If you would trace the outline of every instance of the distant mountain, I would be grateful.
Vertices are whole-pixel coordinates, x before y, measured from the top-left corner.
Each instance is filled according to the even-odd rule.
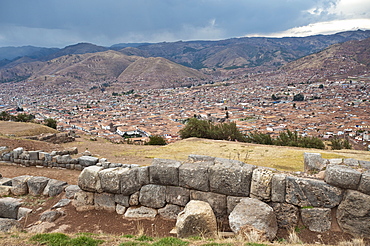
[[[290,63],[282,67],[281,69],[288,72],[311,73],[312,75],[319,74],[324,78],[339,77],[343,77],[345,78],[351,75],[358,75],[363,74],[370,70],[370,38],[360,41],[354,40],[339,44],[335,44],[317,53],[306,56]]]
[[[68,46],[48,56],[43,57],[42,60],[47,61],[45,60],[50,60],[55,58],[67,55],[80,54],[93,53],[106,51],[109,49],[108,48],[100,46],[94,45],[96,44],[84,43],[80,43]]]
[[[145,45],[149,45],[153,43],[118,43],[120,44],[115,44],[109,47],[111,48],[109,49],[118,50],[128,47],[132,47],[134,48]]]
[[[56,48],[46,48],[30,46],[23,46],[21,47],[0,47],[0,60],[5,60],[3,59],[11,60],[25,56],[32,57],[30,58],[37,59],[46,56],[47,56],[56,52],[60,49]]]
[[[190,86],[203,80],[207,80],[207,76],[197,70],[180,65],[163,58],[157,57],[151,57],[149,58],[141,58],[137,60],[125,69],[122,73],[118,78],[118,81],[123,82],[137,84],[143,87],[158,88],[166,88],[184,86]]]

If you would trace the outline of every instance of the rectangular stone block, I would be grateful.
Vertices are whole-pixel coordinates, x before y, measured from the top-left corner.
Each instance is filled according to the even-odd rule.
[[[200,162],[198,163],[186,163],[182,165],[179,169],[179,186],[186,188],[198,190],[203,191],[209,191],[209,177],[208,168],[214,163],[206,162]]]
[[[166,193],[166,202],[172,204],[182,206],[184,206],[189,202],[190,198],[190,193],[189,189],[184,188],[180,187],[171,186],[167,186]]]
[[[281,202],[279,203],[285,202],[286,183],[285,178],[286,180],[286,175],[281,173],[277,173],[272,176],[271,192],[271,201],[276,202]]]
[[[220,220],[224,220],[227,219],[227,204],[226,195],[219,194],[211,192],[206,192],[190,190],[190,199],[193,200],[197,200],[206,202],[212,207],[213,211],[215,214],[216,218]]]
[[[152,163],[149,167],[149,175],[150,183],[152,184],[165,185],[169,185],[178,186],[179,182],[179,166],[180,168],[181,164],[179,161],[155,158]]]
[[[349,167],[340,165],[328,165],[325,174],[325,182],[331,185],[342,188],[347,189],[351,189],[355,190],[357,189],[360,182],[361,177],[361,173],[358,171]]]

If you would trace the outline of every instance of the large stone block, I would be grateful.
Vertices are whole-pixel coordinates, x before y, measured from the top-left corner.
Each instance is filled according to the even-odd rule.
[[[65,190],[65,194],[66,198],[71,199],[73,199],[74,198],[76,193],[80,191],[82,191],[80,187],[77,185],[69,185],[67,186],[66,186]]]
[[[30,194],[35,196],[36,195],[41,195],[43,192],[50,179],[50,178],[38,176],[34,177],[31,177],[27,182],[29,193]]]
[[[6,233],[10,232],[14,232],[14,229],[19,230],[23,229],[22,228],[22,224],[18,221],[14,219],[0,218],[0,232],[4,232]]]
[[[96,166],[91,166],[84,169],[83,170],[80,174],[78,178],[78,184],[81,189],[86,191],[97,192],[102,192],[101,184],[99,175],[98,173],[104,168]]]
[[[92,166],[97,164],[99,159],[97,157],[87,156],[82,156],[78,158],[79,165],[83,166],[84,167]]]
[[[273,209],[265,203],[259,200],[252,198],[243,198],[240,202],[234,209],[229,216],[229,223],[231,228],[234,233],[237,233],[242,236],[251,232],[252,231],[257,232],[262,240],[267,240],[272,241],[276,236],[278,228],[275,214]]]
[[[190,198],[190,193],[189,189],[184,188],[180,187],[172,186],[167,186],[166,191],[166,202],[172,204],[178,205],[180,206],[184,206],[189,202]]]
[[[215,158],[215,157],[208,156],[202,155],[198,155],[190,154],[188,157],[188,161],[192,163],[197,162],[213,162],[214,164]]]
[[[302,207],[312,206],[315,207],[319,207],[332,208],[336,206],[341,202],[343,195],[343,190],[325,183],[324,181],[318,180],[308,179],[288,176],[286,179],[286,202],[292,204]]]
[[[125,207],[129,207],[130,206],[129,202],[130,196],[126,196],[121,194],[115,194],[114,201],[118,204]]]
[[[150,183],[152,184],[165,185],[169,185],[178,186],[179,182],[179,166],[180,168],[181,164],[179,161],[163,159],[159,159],[155,158],[152,163],[149,167],[149,173]]]
[[[164,208],[158,209],[158,214],[162,217],[168,219],[174,220],[177,219],[178,214],[183,210],[183,208],[177,205],[169,204],[167,204]]]
[[[156,209],[155,209],[142,206],[140,207],[129,207],[126,211],[124,215],[125,217],[132,218],[155,218],[158,213]]]
[[[286,175],[281,173],[277,173],[272,176],[271,190],[271,201],[274,202],[281,202],[279,203],[285,202],[286,183]]]
[[[54,179],[50,179],[47,184],[43,192],[43,196],[44,195],[52,197],[56,196],[63,192],[66,186],[68,185],[67,182]]]
[[[39,160],[39,151],[28,151],[29,155],[29,159],[32,160]]]
[[[370,195],[370,171],[367,171],[362,174],[362,175],[358,189],[360,191],[365,194]]]
[[[143,205],[147,207],[156,208],[161,208],[165,206],[166,204],[166,186],[156,185],[151,184],[149,185],[143,186],[140,191],[139,202]]]
[[[23,175],[23,176],[14,177],[12,180],[12,186],[11,191],[13,195],[24,195],[28,194],[28,187],[27,182],[32,176],[27,175]]]
[[[303,224],[311,231],[315,232],[319,232],[321,233],[330,230],[331,226],[331,209],[327,208],[303,208],[305,209],[301,209],[301,216]]]
[[[130,195],[138,191],[139,191],[143,184],[141,183],[142,179],[139,178],[141,173],[140,168],[131,168],[124,172],[121,172],[119,176],[120,180],[120,190],[121,194],[126,195]]]
[[[347,189],[344,199],[338,207],[337,214],[337,221],[339,225],[343,231],[352,235],[358,237],[370,238],[370,196],[362,193],[358,191],[348,190]]]
[[[75,194],[75,198],[72,202],[72,205],[77,208],[75,209],[78,211],[84,211],[93,210],[94,208],[94,193],[90,192],[80,191]]]
[[[94,205],[96,210],[105,210],[109,212],[115,212],[116,210],[115,198],[114,194],[108,193],[95,193],[94,196]]]
[[[298,225],[299,217],[299,209],[295,206],[291,204],[283,203],[269,203],[269,204],[273,209],[275,213],[278,225],[279,228],[288,229],[294,228]]]
[[[22,204],[20,200],[18,199],[13,198],[9,197],[4,197],[6,198],[0,198],[0,217],[2,218],[17,219],[18,215],[18,212],[19,208]]]
[[[193,200],[197,200],[207,202],[212,208],[214,212],[217,219],[223,220],[227,218],[227,204],[226,195],[218,194],[219,193],[206,192],[190,190],[190,199]]]
[[[269,202],[271,199],[271,192],[272,182],[273,174],[274,176],[273,170],[264,168],[258,168],[253,170],[251,185],[250,192],[250,197]]]
[[[23,152],[25,150],[21,147],[19,147],[15,149],[11,152],[13,153],[13,158],[16,159],[20,159],[20,156]]]
[[[338,165],[328,165],[325,174],[325,182],[331,185],[346,189],[357,189],[358,186],[360,182],[361,177],[361,173],[358,171],[346,166]]]
[[[209,166],[213,165],[215,163],[205,162],[200,162],[198,163],[186,163],[182,165],[179,169],[179,186],[186,188],[188,188],[203,191],[209,191],[209,177],[208,170]]]
[[[321,157],[321,154],[317,153],[304,153],[304,171],[308,173],[317,172],[321,171],[322,170],[326,167],[326,160]]]
[[[61,164],[70,164],[70,163],[72,159],[73,158],[69,155],[65,155],[59,156],[60,155],[56,156],[56,163]]]
[[[179,214],[177,218],[176,225],[177,236],[181,238],[185,238],[193,236],[212,237],[216,236],[217,232],[217,223],[216,218],[209,204],[205,202],[201,201],[197,201],[193,200],[188,203],[183,211]]]
[[[121,174],[127,172],[131,169],[127,168],[107,168],[109,169],[100,170],[98,174],[100,179],[102,191],[105,192],[113,193],[117,194],[121,192]]]
[[[228,215],[232,212],[235,207],[241,200],[242,199],[246,197],[239,197],[231,196],[227,196],[227,213]]]
[[[209,167],[209,175],[210,191],[233,196],[249,196],[252,173],[256,166],[246,164],[242,162],[230,160],[219,158],[215,158],[215,165]]]

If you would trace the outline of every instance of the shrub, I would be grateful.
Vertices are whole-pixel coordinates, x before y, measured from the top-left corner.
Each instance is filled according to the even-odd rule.
[[[167,143],[165,139],[161,136],[157,135],[153,136],[150,136],[149,139],[150,139],[148,143],[146,144],[149,145],[166,145]]]

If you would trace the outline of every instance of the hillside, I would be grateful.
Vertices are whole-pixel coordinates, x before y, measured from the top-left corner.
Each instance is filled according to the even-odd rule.
[[[309,72],[322,75],[324,77],[328,78],[334,76],[339,77],[343,76],[345,78],[352,75],[364,74],[370,67],[370,38],[359,41],[350,41],[340,44],[335,44],[320,52],[301,58],[282,67],[282,70],[292,72]]]
[[[206,79],[207,77],[199,71],[180,65],[170,61],[163,58],[155,57],[157,58],[152,57],[148,58],[141,58],[136,61],[129,66],[121,74],[118,78],[118,81],[122,82],[138,84],[144,87],[157,88],[165,88],[183,86],[187,85],[191,85],[195,82]]]

